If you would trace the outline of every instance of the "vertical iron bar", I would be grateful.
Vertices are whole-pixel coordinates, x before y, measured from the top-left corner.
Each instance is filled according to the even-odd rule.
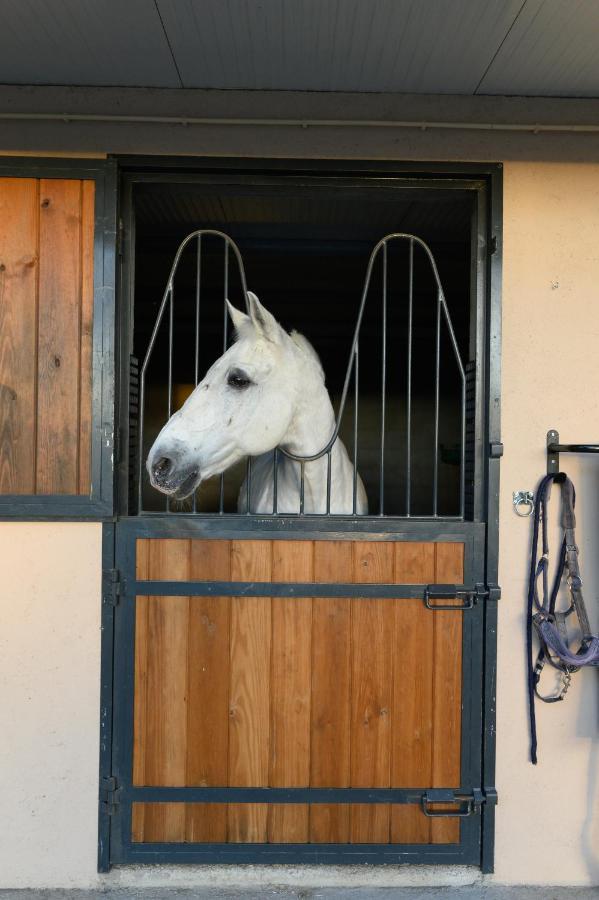
[[[226,237],[224,240],[224,289],[223,312],[223,353],[227,351],[228,335],[228,314],[226,301],[228,298],[229,250],[229,245]],[[219,507],[219,514],[224,514],[224,472],[220,476]]]
[[[305,491],[305,462],[301,460],[300,467],[300,515],[304,515]]]
[[[169,341],[168,364],[168,397],[167,420],[171,418],[172,410],[172,372],[173,350],[174,311],[174,282],[171,286],[169,304]],[[166,504],[166,511],[170,512],[171,506],[169,497],[167,497]]]
[[[466,383],[465,378],[462,378],[462,390],[461,433],[461,448],[460,471],[460,516],[463,520],[465,513],[465,461],[466,439]]]
[[[202,236],[198,234],[196,260],[196,287],[195,320],[195,361],[194,382],[196,386],[199,382],[199,345],[200,323],[201,276],[201,248]]]
[[[246,463],[246,506],[247,504],[246,514],[250,515],[251,491],[252,463],[252,458],[248,456]]]
[[[407,361],[407,395],[406,418],[406,516],[410,518],[411,512],[411,414],[412,392],[412,357],[413,335],[413,269],[414,241],[410,238],[409,247],[409,288],[408,311],[408,338]]]
[[[382,368],[381,377],[381,424],[379,490],[379,515],[384,516],[384,469],[385,437],[385,424],[386,370],[387,304],[387,242],[383,243],[383,281],[382,304],[382,357],[381,364]]]
[[[229,265],[229,246],[227,241],[225,239],[224,256],[224,300],[228,299]],[[228,314],[226,302],[223,302],[223,353],[227,351],[228,337]]]
[[[357,478],[358,434],[358,417],[359,373],[359,344],[356,342],[355,352],[354,375],[354,432],[353,439],[354,443],[353,454],[353,515],[356,515],[357,509]]]
[[[439,430],[439,390],[440,368],[440,325],[441,303],[441,297],[439,292],[437,300],[436,335],[436,357],[435,380],[435,416],[434,439],[434,453],[433,516],[437,518],[438,510],[438,452]]]
[[[143,471],[143,450],[144,422],[145,386],[145,369],[142,365],[139,378],[139,411],[138,428],[139,432],[137,437],[138,443],[138,513],[141,513],[143,509],[142,503]]]
[[[201,250],[202,236],[200,233],[197,240],[196,263],[196,282],[195,315],[195,350],[194,383],[196,387],[199,382],[199,345],[200,323],[201,274]],[[197,492],[194,492],[192,511],[197,513]]]
[[[330,516],[331,504],[331,487],[332,453],[332,447],[327,454],[327,482],[326,505],[326,514]]]
[[[278,473],[279,455],[278,448],[275,448],[273,456],[273,515],[278,515]]]

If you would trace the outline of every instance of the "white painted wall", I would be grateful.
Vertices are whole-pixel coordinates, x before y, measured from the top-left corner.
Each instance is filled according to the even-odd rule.
[[[539,709],[540,763],[535,770],[527,761],[523,618],[529,523],[516,518],[511,507],[512,490],[533,488],[544,469],[544,433],[554,425],[567,441],[599,441],[599,165],[510,163],[505,166],[504,282],[503,435],[506,451],[502,466],[499,661],[498,772],[499,806],[497,812],[496,881],[511,883],[599,884],[599,699],[596,673],[577,676],[566,704]],[[480,877],[475,870],[286,868],[193,868],[123,869],[101,877],[96,874],[97,763],[98,757],[101,529],[97,524],[0,523],[0,710],[0,772],[3,814],[0,820],[0,886],[92,886],[102,884],[335,884],[466,884]],[[563,457],[578,489],[581,552],[587,599],[597,625],[599,577],[599,462]]]

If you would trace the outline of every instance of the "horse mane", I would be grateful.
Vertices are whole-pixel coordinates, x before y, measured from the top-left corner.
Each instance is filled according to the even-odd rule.
[[[324,383],[325,377],[323,368],[319,357],[315,349],[306,337],[295,330],[292,330],[289,335],[292,341],[305,356],[316,365],[320,376]]]

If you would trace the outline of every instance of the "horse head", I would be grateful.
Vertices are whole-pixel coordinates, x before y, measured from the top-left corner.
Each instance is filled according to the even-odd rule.
[[[194,493],[201,481],[221,473],[246,456],[256,456],[274,449],[284,438],[293,417],[296,398],[302,387],[295,371],[299,347],[252,292],[248,292],[249,315],[235,308],[227,300],[228,310],[236,332],[236,341],[211,367],[180,409],[171,416],[158,435],[148,455],[146,466],[153,487],[177,499],[183,499]]]

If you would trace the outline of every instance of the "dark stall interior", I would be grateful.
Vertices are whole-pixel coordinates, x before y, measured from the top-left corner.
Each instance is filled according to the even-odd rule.
[[[240,246],[248,285],[286,328],[301,331],[313,344],[323,363],[327,385],[337,410],[370,253],[382,236],[394,232],[412,233],[427,242],[435,257],[464,368],[471,358],[471,236],[473,200],[471,192],[440,187],[406,187],[390,179],[339,185],[303,179],[302,184],[270,183],[264,178],[255,183],[240,177],[223,184],[208,180],[189,183],[139,183],[134,188],[135,245],[134,354],[142,363],[178,244],[193,230],[210,228],[225,232]],[[389,244],[387,264],[387,296],[385,424],[383,515],[406,516],[406,470],[408,323],[410,271],[408,242]],[[416,247],[413,258],[412,381],[411,422],[411,483],[410,516],[428,516],[433,512],[436,286],[423,251]],[[365,482],[371,515],[381,514],[382,316],[382,256],[374,266],[361,333],[357,442],[358,469]],[[438,514],[456,517],[460,512],[461,383],[447,328],[442,324],[440,345]],[[176,411],[195,384],[196,242],[183,253],[175,281],[172,409]],[[221,239],[203,238],[201,256],[199,379],[223,350],[224,249]],[[168,319],[165,315],[147,371],[143,456],[167,418]],[[221,493],[219,478],[202,485],[196,499],[197,512],[218,512]],[[224,512],[234,512],[245,465],[224,476]],[[351,458],[355,458],[353,382],[340,431]],[[236,264],[230,257],[227,293],[234,305],[244,306]],[[166,510],[165,499],[143,479],[143,510]],[[171,507],[172,512],[190,511],[189,503]]]

